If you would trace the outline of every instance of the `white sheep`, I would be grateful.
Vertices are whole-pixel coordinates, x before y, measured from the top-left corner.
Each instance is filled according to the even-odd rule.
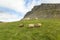
[[[37,20],[39,18],[36,17],[35,19]]]
[[[40,23],[38,23],[33,26],[37,27],[41,27],[42,24]]]
[[[29,24],[29,27],[32,28],[34,27],[34,24]]]
[[[30,20],[30,18],[25,18],[25,20]]]
[[[30,29],[31,28],[36,27],[41,27],[42,24],[40,23],[36,23],[38,24],[29,24]]]

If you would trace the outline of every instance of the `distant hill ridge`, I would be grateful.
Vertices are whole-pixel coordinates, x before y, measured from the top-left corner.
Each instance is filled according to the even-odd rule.
[[[51,4],[46,3],[42,3],[41,5],[36,6],[31,10],[33,11],[29,11],[24,17],[25,18],[32,18],[30,19],[35,18],[60,18],[60,4],[53,4],[49,3]]]

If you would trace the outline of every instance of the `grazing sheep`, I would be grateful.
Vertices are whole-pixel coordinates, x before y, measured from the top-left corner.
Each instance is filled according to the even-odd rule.
[[[42,24],[40,23],[33,25],[36,27],[41,27]]]
[[[25,18],[25,20],[30,20],[30,18]]]
[[[34,26],[34,24],[29,24],[29,28],[33,28]]]
[[[19,27],[24,27],[24,24],[20,24]]]
[[[35,19],[37,20],[39,18],[36,17]]]

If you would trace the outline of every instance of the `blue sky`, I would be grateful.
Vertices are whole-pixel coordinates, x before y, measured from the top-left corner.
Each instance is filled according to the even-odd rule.
[[[30,10],[36,5],[40,5],[42,3],[60,3],[60,0],[0,0],[0,21],[9,22],[21,20],[28,11],[32,11]]]

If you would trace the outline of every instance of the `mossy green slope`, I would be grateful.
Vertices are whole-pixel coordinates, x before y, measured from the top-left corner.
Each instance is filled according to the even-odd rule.
[[[32,19],[34,20],[23,20],[18,22],[6,23],[0,23],[0,40],[60,40],[60,19],[42,19],[36,20]],[[30,24],[31,23],[35,23],[33,24],[38,23],[42,23],[42,26],[38,28],[28,28],[28,24]],[[24,24],[26,26],[22,27],[19,27],[19,24]]]

